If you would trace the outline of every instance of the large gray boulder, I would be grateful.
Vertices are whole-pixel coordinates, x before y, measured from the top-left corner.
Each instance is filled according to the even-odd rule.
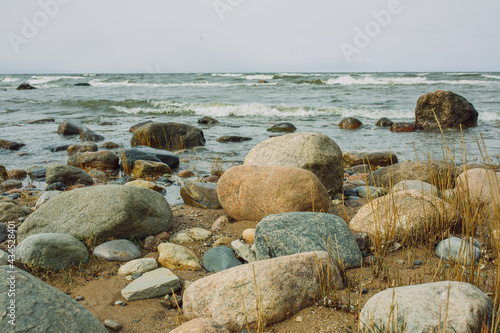
[[[257,317],[256,305],[259,304],[264,321],[268,324],[273,324],[286,319],[303,309],[309,307],[322,297],[322,289],[327,286],[333,289],[343,289],[343,283],[337,264],[327,253],[322,251],[303,253],[266,260],[257,261],[251,264],[238,266],[207,276],[192,283],[187,287],[183,295],[183,311],[187,320],[200,317],[211,318],[232,332],[240,332],[245,329],[247,324],[253,331],[256,327]]]
[[[86,185],[86,186],[94,184],[94,182],[89,174],[84,171],[78,167],[67,165],[60,164],[56,164],[48,167],[45,174],[46,180],[46,184],[49,185],[53,183],[59,182],[63,183],[68,186],[79,184]]]
[[[74,237],[70,235],[57,233],[43,233],[41,234],[31,235],[20,242],[16,249],[16,259],[23,263],[48,270],[58,271],[62,269],[88,261],[88,251],[84,244]]]
[[[180,162],[179,157],[171,152],[165,150],[157,149],[145,146],[135,146],[134,148],[126,149],[120,156],[122,165],[125,163],[131,171],[136,160],[142,160],[156,162],[161,162],[167,164],[172,170],[178,167]]]
[[[131,140],[131,147],[143,145],[156,148],[171,150],[189,148],[197,146],[202,146],[206,143],[202,129],[189,125],[171,122],[167,123],[162,123],[150,122],[138,128],[134,133]]]
[[[83,306],[64,293],[26,272],[16,268],[15,279],[15,298],[8,297],[8,291],[13,280],[9,280],[12,276],[9,266],[0,266],[0,290],[5,291],[0,293],[0,302],[3,306],[3,313],[0,317],[0,331],[5,332],[31,332],[35,333],[56,332],[67,332],[86,333],[90,332],[101,333],[108,333],[107,329]],[[15,299],[15,311],[8,308],[8,306],[13,299]],[[15,327],[8,322],[13,319],[15,314]]]
[[[140,238],[150,235],[154,235],[162,231],[170,230],[174,221],[172,212],[168,203],[162,195],[154,191],[144,188],[134,186],[106,185],[78,189],[66,192],[52,199],[43,205],[27,218],[18,231],[19,242],[28,236],[39,233],[56,232],[70,234],[79,239],[104,238],[111,237],[122,238],[133,237]]]
[[[440,160],[425,160],[423,161],[406,161],[390,166],[381,168],[371,173],[368,177],[368,185],[373,186],[383,187],[388,190],[389,189],[396,184],[404,180],[420,180],[424,182],[429,183],[435,186],[440,190],[452,188],[454,187],[455,179],[458,175],[458,169],[456,166]]]
[[[314,132],[288,134],[268,139],[260,143],[250,150],[244,161],[244,165],[276,166],[297,167],[305,169],[314,173],[323,184],[328,191],[337,192],[342,188],[344,175],[342,151],[336,143],[332,139],[325,135]]]
[[[415,125],[423,127],[438,127],[439,125],[444,128],[451,127],[458,127],[461,125],[465,127],[477,126],[478,113],[472,104],[463,97],[450,91],[437,90],[433,93],[426,93],[418,99],[415,111]]]
[[[493,308],[493,301],[482,291],[469,283],[450,281],[439,282],[408,286],[388,289],[377,294],[367,301],[360,314],[360,324],[362,331],[379,332],[394,331],[389,327],[399,327],[397,331],[408,332],[442,332],[446,323],[446,332],[469,333],[480,333],[483,324],[490,325]]]
[[[362,256],[355,238],[346,222],[339,217],[331,214],[308,212],[293,212],[270,215],[261,220],[257,225],[255,233],[255,251],[258,260],[284,256],[298,253],[316,251],[329,251],[332,257],[336,260],[340,258],[343,264],[349,267],[360,267]]]

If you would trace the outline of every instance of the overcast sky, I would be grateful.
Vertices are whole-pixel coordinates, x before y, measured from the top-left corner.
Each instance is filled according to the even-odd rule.
[[[105,0],[0,0],[0,73],[177,72],[311,72],[412,71],[500,71],[500,0],[490,0],[326,0]]]

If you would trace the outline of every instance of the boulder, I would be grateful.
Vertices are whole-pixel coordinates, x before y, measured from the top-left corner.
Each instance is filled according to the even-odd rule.
[[[161,266],[176,270],[195,270],[193,271],[203,270],[197,258],[196,254],[192,251],[180,245],[175,244],[171,243],[163,243],[158,246],[159,257],[158,261]]]
[[[80,138],[85,141],[100,141],[104,140],[104,137],[94,132],[86,127],[75,121],[64,121],[59,125],[58,130],[58,134],[66,136],[67,135],[80,135]]]
[[[0,187],[5,191],[8,191],[12,189],[19,188],[20,188],[23,186],[22,181],[16,180],[5,180],[7,181],[3,181],[0,183]]]
[[[352,230],[368,233],[371,236],[386,241],[396,240],[403,242],[407,240],[422,241],[430,233],[440,232],[451,229],[461,223],[462,218],[459,212],[448,203],[438,198],[425,195],[420,191],[401,191],[377,198],[362,207],[351,220],[349,225]]]
[[[219,247],[214,247],[206,251],[202,259],[203,267],[209,272],[213,272],[218,273],[218,272],[243,264],[237,258],[234,251],[230,248],[226,246],[217,246]]]
[[[180,281],[178,277],[172,273],[169,269],[161,267],[143,274],[138,278],[134,280],[121,291],[122,296],[128,301],[147,299],[166,295],[171,292],[172,288],[175,291],[180,288]]]
[[[0,165],[0,179],[6,180],[8,176],[7,177],[7,172],[5,167],[4,165]]]
[[[189,125],[170,122],[168,123],[160,123],[152,122],[144,125],[137,129],[134,133],[131,140],[131,146],[145,145],[150,147],[170,150],[190,148],[197,146],[202,146],[206,143],[202,129]]]
[[[217,141],[221,143],[234,142],[240,142],[252,140],[253,139],[249,137],[235,136],[222,136],[217,139]]]
[[[46,177],[46,175],[47,167],[42,167],[34,166],[36,167],[31,167],[27,169],[29,175],[31,179],[41,179]]]
[[[85,142],[82,144],[74,144],[69,146],[67,150],[69,156],[77,153],[90,152],[97,152],[98,148],[96,144],[92,142]]]
[[[193,171],[189,170],[183,170],[177,174],[177,177],[184,178],[188,178],[195,177],[196,175]]]
[[[466,127],[477,126],[478,113],[472,104],[463,97],[450,91],[437,90],[433,93],[426,93],[418,99],[415,111],[415,120],[416,124],[422,127],[439,127],[439,125],[444,128],[461,126]]]
[[[202,228],[192,228],[187,230],[182,230],[174,234],[169,238],[169,242],[176,244],[180,244],[196,242],[203,242],[208,240],[212,236],[212,232]]]
[[[16,249],[16,259],[23,263],[30,265],[33,267],[40,268],[47,270],[58,271],[70,267],[72,264],[77,266],[81,263],[87,262],[89,255],[88,251],[84,244],[74,237],[70,235],[57,233],[41,233],[27,237],[20,242]]]
[[[19,206],[13,203],[7,202],[0,202],[0,222],[17,221],[19,217],[23,217],[27,215],[26,214],[24,210]]]
[[[109,241],[99,245],[94,249],[93,254],[98,257],[104,259],[108,261],[117,261],[124,262],[139,258],[141,257],[141,253],[137,246],[130,241],[125,239],[119,239],[115,240]]]
[[[206,124],[211,125],[217,124],[221,123],[217,120],[213,118],[206,116],[201,118],[196,121],[200,124]]]
[[[286,122],[282,123],[280,123],[276,124],[266,130],[269,132],[278,132],[291,133],[295,131],[296,129],[296,128],[293,124]]]
[[[87,87],[92,85],[86,82],[79,82],[81,83],[76,83],[72,86],[79,87]]]
[[[398,123],[393,123],[390,128],[390,131],[393,132],[415,132],[416,128],[414,123],[402,122],[396,122]]]
[[[36,89],[36,88],[27,83],[23,83],[19,85],[16,90],[31,90]]]
[[[7,265],[9,264],[9,254],[6,252],[2,250],[0,250],[0,266]]]
[[[8,236],[8,229],[6,225],[4,223],[0,223],[0,243],[4,241]],[[3,265],[1,262],[0,265]],[[3,250],[1,253],[0,254],[2,254]]]
[[[166,164],[161,162],[157,162],[141,160],[136,160],[132,169],[131,174],[134,178],[148,178],[146,177],[156,178],[165,174],[172,174],[170,167]]]
[[[116,149],[120,148],[120,145],[116,144],[118,143],[110,142],[104,142],[106,143],[102,143],[99,147],[105,149]]]
[[[18,233],[19,242],[33,234],[51,232],[58,232],[72,235],[79,239],[85,239],[113,237],[133,237],[140,238],[150,235],[154,235],[162,231],[170,230],[174,221],[172,212],[168,203],[162,195],[153,191],[139,187],[115,185],[88,187],[66,192],[52,199],[43,205],[27,218],[19,228]]]
[[[4,140],[0,139],[0,148],[6,149],[9,150],[17,150],[26,145],[23,143],[19,143],[17,142]]]
[[[218,183],[217,190],[220,203],[228,215],[237,221],[248,220],[258,221],[268,215],[279,213],[305,211],[327,212],[330,205],[329,197],[325,188],[314,174],[309,171],[298,168],[275,166],[242,165],[229,168],[224,173]]]
[[[90,176],[86,172],[79,168],[74,166],[58,164],[47,167],[45,175],[47,185],[54,183],[60,182],[68,186],[79,184],[86,185],[93,185],[94,182]]]
[[[246,328],[247,323],[252,330],[256,328],[257,322],[257,315],[256,306],[259,306],[264,322],[268,324],[273,324],[286,319],[303,309],[309,307],[322,297],[322,286],[328,286],[333,289],[343,289],[343,283],[337,264],[326,252],[310,252],[266,260],[258,261],[251,264],[234,267],[195,281],[188,286],[183,295],[183,309],[186,319],[193,319],[199,317],[206,317],[212,319],[232,332],[240,332]]]
[[[337,192],[342,188],[344,171],[342,153],[338,145],[331,139],[327,136],[319,133],[311,132],[304,133],[294,133],[268,139],[262,142],[250,150],[245,158],[244,165],[276,166],[297,167],[305,169],[314,173],[324,185],[328,191]]]
[[[441,190],[454,187],[455,179],[458,175],[456,166],[440,160],[426,160],[424,161],[406,161],[390,166],[381,168],[371,173],[371,174],[368,178],[368,185],[382,187],[389,189],[396,184],[404,180],[420,180],[424,182],[432,184]]]
[[[344,220],[337,216],[331,214],[308,212],[296,212],[271,215],[264,218],[257,224],[255,234],[255,249],[257,260],[279,257],[298,253],[316,251],[329,251],[333,259],[341,258],[343,264],[349,267],[360,267],[362,256],[353,234]]]
[[[376,126],[383,127],[391,127],[393,123],[393,121],[388,118],[384,117],[381,117],[375,124]]]
[[[15,278],[15,322],[15,327],[9,321],[12,319],[7,312],[7,306],[13,298],[9,297],[7,292],[0,293],[0,303],[4,305],[3,315],[0,318],[0,331],[5,332],[12,332],[14,327],[16,332],[79,332],[108,333],[107,329],[83,306],[64,293],[30,274],[20,269],[16,269]],[[12,275],[9,266],[0,266],[0,289],[5,291],[9,290]]]
[[[224,326],[219,324],[213,320],[209,318],[196,318],[184,323],[173,330],[169,333],[230,333]]]
[[[360,323],[362,331],[375,331],[380,332],[391,331],[390,327],[404,328],[404,332],[437,332],[445,330],[449,332],[472,332],[477,333],[482,332],[483,322],[487,328],[491,321],[493,302],[484,292],[472,285],[464,282],[448,281],[437,282],[393,288],[381,292],[370,298],[363,308],[360,314]]]
[[[359,151],[349,151],[345,153],[344,152],[343,157],[345,165],[348,169],[354,166],[368,164],[374,171],[378,166],[383,167],[399,163],[396,154],[389,151],[375,151],[371,152]],[[370,168],[368,170],[364,172],[369,172]]]
[[[135,180],[126,183],[125,186],[131,186],[140,187],[155,191],[156,192],[161,193],[166,190],[162,187],[153,182],[141,180]]]
[[[185,204],[189,206],[205,209],[220,209],[222,208],[218,198],[217,189],[217,184],[195,182],[191,182],[181,187],[180,194]]]
[[[106,183],[107,177],[105,172],[99,170],[93,169],[92,169],[88,171],[88,173],[89,175],[95,183]]]
[[[363,125],[361,121],[356,118],[355,118],[349,117],[351,118],[346,118],[342,120],[339,124],[339,127],[343,129],[355,129],[360,127]]]
[[[179,165],[179,157],[176,155],[168,151],[144,146],[137,146],[130,149],[126,149],[123,154],[120,155],[122,165],[127,166],[131,171],[136,160],[142,160],[156,162],[161,162],[166,164],[172,169],[176,169]]]
[[[8,178],[20,180],[23,180],[27,175],[27,171],[22,169],[12,169],[14,170],[9,170],[7,173]]]
[[[395,185],[390,189],[389,193],[395,193],[401,191],[405,192],[408,191],[416,191],[429,196],[434,196],[441,197],[441,193],[436,186],[430,184],[419,180],[405,180],[400,182]]]
[[[125,264],[121,265],[118,271],[118,275],[128,275],[136,273],[144,273],[155,269],[159,266],[155,258],[142,258],[141,259],[137,259],[129,261]]]
[[[465,171],[457,178],[456,183],[455,195],[459,198],[461,198],[474,205],[483,205],[491,218],[498,218],[500,211],[500,172],[496,172],[480,168]]]
[[[139,128],[146,124],[154,122],[151,120],[149,120],[147,121],[136,124],[131,127],[130,126],[129,132],[132,133],[133,133]]]
[[[457,237],[451,237],[441,241],[437,246],[435,250],[436,255],[441,259],[456,262],[462,265],[470,265],[474,262],[478,262],[481,257],[481,250],[473,244],[471,245],[466,239],[462,239]]]
[[[119,157],[111,151],[104,150],[102,151],[90,152],[78,153],[68,156],[68,165],[78,167],[84,169],[96,169],[104,171],[109,170],[114,170],[119,169]]]

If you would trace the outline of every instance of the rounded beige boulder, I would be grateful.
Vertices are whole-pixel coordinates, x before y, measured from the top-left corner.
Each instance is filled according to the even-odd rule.
[[[311,172],[300,168],[273,166],[242,165],[228,168],[218,182],[217,191],[220,203],[228,215],[237,221],[248,220],[258,221],[268,215],[287,212],[311,211],[318,212],[327,212],[330,206],[330,200],[326,189],[316,176]]]
[[[334,140],[323,134],[314,132],[288,134],[268,139],[260,143],[250,150],[244,161],[244,165],[279,166],[292,167],[296,167],[308,170],[314,173],[322,183],[328,191],[337,192],[343,187],[343,174],[344,176],[342,151]]]
[[[476,168],[464,172],[457,178],[456,183],[455,193],[458,197],[471,202],[474,205],[484,205],[488,213],[493,218],[498,218],[500,215],[500,172],[491,171],[481,168]]]

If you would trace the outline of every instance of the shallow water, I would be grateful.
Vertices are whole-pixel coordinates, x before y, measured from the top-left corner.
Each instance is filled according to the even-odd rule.
[[[55,75],[0,75],[0,138],[26,143],[20,151],[0,151],[0,163],[10,169],[67,162],[66,152],[52,152],[44,148],[51,144],[75,143],[79,141],[77,137],[62,137],[57,134],[57,127],[63,120],[76,119],[107,139],[128,148],[132,134],[128,131],[132,125],[147,120],[162,122],[177,122],[197,125],[197,120],[203,116],[212,116],[222,123],[214,126],[201,126],[207,139],[206,150],[181,153],[180,158],[192,156],[191,162],[182,166],[203,173],[208,173],[215,158],[222,157],[224,168],[241,162],[252,147],[269,137],[267,129],[277,122],[288,121],[297,126],[297,132],[316,131],[327,135],[336,141],[343,151],[356,150],[390,150],[397,153],[399,160],[410,159],[443,158],[444,145],[441,132],[392,133],[386,128],[379,128],[374,125],[378,118],[388,117],[395,121],[413,121],[416,102],[421,95],[437,90],[450,90],[463,96],[471,102],[479,112],[478,126],[462,131],[468,161],[481,160],[481,154],[476,141],[484,140],[489,155],[495,163],[500,157],[500,73],[234,73],[206,74],[89,74]],[[448,145],[459,162],[463,160],[461,132],[448,131],[444,134]],[[365,124],[358,130],[341,130],[337,124],[345,117],[357,117]],[[241,143],[220,143],[215,140],[224,135],[248,136],[254,139]],[[15,87],[26,81],[39,89],[18,92]],[[55,123],[29,124],[25,121],[53,117]],[[92,87],[75,87],[74,83],[90,83]],[[105,127],[102,122],[112,122]]]

